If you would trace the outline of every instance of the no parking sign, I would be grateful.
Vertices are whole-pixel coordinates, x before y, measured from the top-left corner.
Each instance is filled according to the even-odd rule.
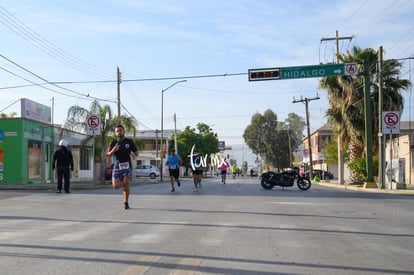
[[[100,117],[97,115],[92,115],[87,118],[87,134],[92,135],[96,135],[101,133],[101,128]]]
[[[390,111],[388,112],[383,112],[382,115],[382,133],[385,134],[399,134],[400,132],[400,117],[399,119],[400,113],[397,111]]]

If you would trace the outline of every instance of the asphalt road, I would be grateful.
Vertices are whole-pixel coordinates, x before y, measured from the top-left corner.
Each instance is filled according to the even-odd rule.
[[[301,191],[297,187],[262,190],[257,178],[229,180],[225,186],[217,179],[204,180],[201,190],[195,194],[190,180],[184,180],[182,186],[171,193],[168,183],[162,184],[157,181],[133,186],[130,202],[131,210],[122,209],[122,191],[109,188],[73,190],[72,194],[59,194],[46,190],[0,190],[0,274],[38,274],[414,274],[414,196],[364,192],[313,186],[307,191]]]

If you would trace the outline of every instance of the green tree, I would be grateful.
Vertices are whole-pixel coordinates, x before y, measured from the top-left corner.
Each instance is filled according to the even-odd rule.
[[[183,132],[177,134],[177,145],[179,154],[184,162],[183,165],[187,168],[191,167],[189,155],[193,146],[195,145],[195,147],[203,156],[217,153],[219,151],[218,146],[218,139],[217,134],[213,132],[211,128],[207,124],[203,123],[198,123],[196,127],[197,129],[186,126]],[[174,139],[172,137],[171,141],[172,143]],[[174,146],[174,143],[169,146]]]
[[[62,134],[66,129],[74,131],[84,132],[85,134],[87,127],[87,118],[92,115],[99,115],[101,120],[101,133],[95,137],[95,153],[94,151],[95,161],[101,162],[101,173],[102,179],[104,179],[106,158],[106,149],[111,139],[115,137],[114,128],[121,123],[125,129],[126,135],[131,134],[138,148],[142,148],[142,144],[136,142],[136,120],[132,117],[122,115],[118,117],[113,115],[112,108],[108,105],[102,105],[95,99],[91,104],[89,110],[77,105],[72,106],[68,109],[67,118],[65,121]],[[81,143],[84,144],[94,136],[90,136]]]
[[[12,112],[8,114],[4,113],[0,113],[0,118],[14,118],[17,114],[16,112]]]
[[[295,151],[295,150],[299,148],[299,146],[303,144],[303,134],[302,134],[305,128],[306,124],[305,119],[301,117],[294,113],[289,113],[287,119],[285,119],[285,123],[281,125],[280,126],[282,130],[286,131],[287,135],[290,140],[291,149],[291,153]]]
[[[265,111],[264,116],[257,112],[253,115],[251,119],[251,123],[247,126],[243,133],[243,137],[246,143],[252,151],[253,153],[265,156],[267,149],[267,144],[266,140],[268,136],[276,133],[277,123],[277,117],[275,113],[269,109]]]
[[[352,76],[326,77],[320,81],[320,88],[327,90],[329,104],[330,106],[326,113],[330,121],[334,123],[334,131],[340,138],[344,150],[348,152],[349,161],[353,162],[356,158],[363,157],[365,152],[365,127],[364,104],[364,84],[363,69],[360,65],[358,76]],[[403,111],[403,98],[400,92],[408,89],[411,85],[409,80],[399,78],[401,63],[395,60],[388,60],[383,62],[383,111]],[[373,113],[378,115],[378,74],[377,69],[378,53],[370,48],[364,49],[355,46],[352,50],[338,56],[340,63],[347,63],[356,62],[360,63],[364,60],[368,61],[371,78],[371,104]],[[378,116],[374,114],[372,123],[373,129],[373,149],[374,155],[378,150]],[[351,172],[351,181],[358,181],[356,175]]]
[[[246,143],[253,152],[262,156],[266,165],[271,165],[276,168],[281,169],[289,167],[293,164],[290,161],[292,152],[298,147],[301,142],[301,138],[304,127],[304,120],[295,114],[289,114],[285,122],[278,122],[276,114],[272,110],[268,109],[263,114],[257,113],[252,116],[251,123],[246,128],[243,134],[243,137]]]
[[[323,147],[324,148],[322,152],[325,157],[327,163],[330,164],[337,164],[338,162],[338,145],[337,138],[338,137],[334,136],[330,139],[325,140]],[[348,156],[346,153],[343,157],[345,162],[348,162]],[[346,148],[347,148],[347,146],[343,146]]]
[[[351,162],[348,163],[350,170],[354,172],[356,175],[358,183],[361,183],[365,181],[367,177],[367,171],[366,162],[365,158],[360,157],[362,158],[357,158]],[[373,157],[373,161],[374,175],[377,176],[378,172],[379,158],[376,156]]]

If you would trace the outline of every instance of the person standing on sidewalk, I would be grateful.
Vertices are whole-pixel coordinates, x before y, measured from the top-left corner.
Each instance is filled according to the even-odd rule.
[[[122,125],[118,125],[115,129],[116,138],[111,142],[107,151],[107,156],[114,156],[114,165],[112,175],[112,184],[114,189],[118,189],[123,186],[124,209],[129,209],[130,182],[132,178],[132,170],[131,155],[136,158],[138,155],[138,151],[133,141],[125,136],[125,130]]]
[[[177,182],[177,186],[181,186],[181,184],[179,178],[179,167],[182,163],[183,162],[181,158],[177,153],[176,155],[176,151],[173,147],[170,154],[167,159],[166,165],[168,165],[170,178],[171,188],[171,192],[175,192],[174,181]]]
[[[55,174],[57,177],[57,189],[56,193],[62,193],[62,178],[64,181],[64,189],[65,193],[70,193],[70,174],[73,169],[74,165],[73,158],[71,151],[67,148],[68,144],[68,140],[62,139],[59,143],[60,148],[54,152],[53,159],[52,169],[55,170]]]

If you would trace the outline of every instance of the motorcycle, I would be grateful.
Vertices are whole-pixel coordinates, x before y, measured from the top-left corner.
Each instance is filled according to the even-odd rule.
[[[308,190],[311,186],[311,182],[308,178],[302,177],[295,171],[285,171],[281,173],[278,173],[270,171],[268,172],[262,173],[261,178],[261,185],[264,189],[269,190],[275,186],[288,187],[292,187],[296,181],[296,183],[299,189],[304,190]]]

